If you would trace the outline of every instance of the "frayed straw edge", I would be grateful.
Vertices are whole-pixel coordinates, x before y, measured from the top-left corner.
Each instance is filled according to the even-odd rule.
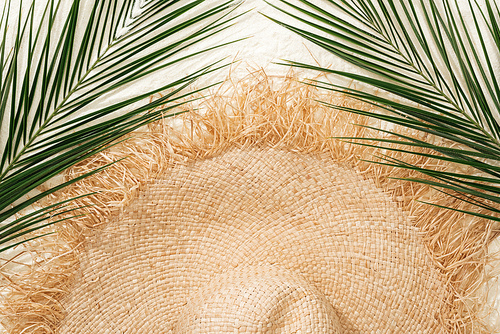
[[[390,194],[422,232],[422,236],[430,255],[446,281],[450,292],[447,308],[440,320],[450,333],[484,333],[488,332],[480,316],[486,298],[485,293],[477,295],[486,280],[485,267],[490,261],[487,247],[496,235],[494,226],[487,221],[460,213],[429,206],[415,200],[423,200],[458,209],[467,209],[469,205],[435,191],[426,186],[387,178],[389,176],[399,178],[417,176],[416,172],[368,163],[359,159],[373,159],[374,149],[345,143],[328,138],[335,136],[380,138],[379,132],[352,125],[373,122],[364,117],[328,109],[312,100],[319,99],[332,104],[365,109],[370,107],[340,95],[322,95],[315,88],[299,83],[293,73],[280,79],[279,86],[261,70],[254,70],[245,79],[237,82],[229,80],[210,98],[203,101],[199,112],[193,112],[182,115],[178,126],[172,126],[171,120],[167,119],[149,125],[147,129],[135,132],[128,140],[77,165],[67,172],[70,178],[127,156],[127,158],[104,171],[66,189],[53,197],[59,200],[92,192],[98,194],[77,200],[77,206],[93,205],[84,209],[86,216],[57,227],[58,234],[50,242],[46,239],[41,243],[33,242],[28,245],[37,260],[27,273],[0,272],[4,278],[1,283],[11,292],[4,298],[5,306],[1,311],[5,319],[3,323],[11,333],[53,333],[64,314],[60,301],[68,290],[77,264],[78,252],[84,251],[85,237],[89,231],[109,221],[113,214],[130,203],[144,184],[166,169],[180,163],[216,156],[233,147],[241,148],[263,146],[309,154],[326,153],[339,163],[350,166]],[[423,165],[436,162],[422,157],[413,157],[412,164]],[[399,159],[409,158],[396,152],[383,152]],[[449,165],[440,162],[435,168],[450,169]]]

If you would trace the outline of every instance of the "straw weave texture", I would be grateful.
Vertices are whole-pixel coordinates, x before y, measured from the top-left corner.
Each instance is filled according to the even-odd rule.
[[[417,333],[445,333],[438,320],[446,295],[445,284],[429,258],[417,231],[392,199],[349,167],[339,165],[325,156],[304,154],[262,147],[250,149],[231,149],[215,157],[174,166],[146,185],[139,195],[108,224],[89,238],[75,286],[63,302],[68,313],[59,329],[59,333]]]
[[[348,108],[375,109],[339,94],[323,95],[313,87],[300,83],[295,75],[273,78],[258,69],[237,82],[229,78],[213,96],[185,109],[198,108],[177,118],[152,123],[126,140],[69,169],[68,179],[119,160],[115,165],[52,196],[53,202],[80,196],[74,203],[86,214],[53,226],[54,234],[24,244],[32,263],[23,272],[14,268],[19,258],[9,259],[0,268],[0,286],[4,303],[0,309],[0,321],[9,334],[140,333],[495,333],[484,321],[489,312],[484,285],[490,278],[487,269],[497,258],[487,248],[499,233],[498,225],[460,212],[470,210],[470,204],[440,193],[428,186],[399,180],[420,177],[418,172],[366,162],[381,154],[438,170],[457,171],[457,166],[424,157],[345,143],[331,137],[354,137],[379,138],[379,132],[360,125],[380,127],[369,119],[328,108],[315,100],[321,100]],[[400,131],[423,141],[432,141],[433,137]]]

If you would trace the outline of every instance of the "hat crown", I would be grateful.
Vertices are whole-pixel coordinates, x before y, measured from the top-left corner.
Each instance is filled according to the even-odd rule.
[[[321,292],[298,273],[275,266],[240,266],[216,276],[196,293],[192,297],[179,316],[178,321],[174,329],[174,333],[210,333],[216,328],[217,333],[247,332],[254,333],[328,333],[333,334],[342,333],[339,319],[335,312],[333,307]]]

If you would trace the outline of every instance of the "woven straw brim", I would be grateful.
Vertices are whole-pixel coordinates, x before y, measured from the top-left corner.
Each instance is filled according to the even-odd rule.
[[[483,302],[475,292],[484,280],[483,273],[487,258],[485,246],[494,238],[493,227],[476,218],[465,220],[463,214],[417,203],[416,199],[431,200],[440,205],[462,208],[464,204],[421,185],[410,185],[385,178],[413,176],[412,172],[371,165],[358,159],[372,157],[373,150],[332,140],[331,136],[374,135],[350,124],[366,124],[367,120],[324,108],[312,101],[318,92],[287,77],[277,90],[260,71],[254,77],[231,88],[232,96],[222,93],[207,101],[205,114],[187,114],[182,123],[187,128],[179,131],[164,123],[153,124],[148,131],[76,167],[72,172],[77,174],[123,156],[130,157],[110,169],[67,190],[62,198],[99,190],[99,194],[81,199],[79,204],[88,205],[89,216],[59,227],[59,236],[41,246],[55,253],[27,274],[9,281],[12,290],[4,322],[12,332],[103,333],[295,333],[449,333],[486,330],[477,317]],[[333,103],[354,107],[365,107],[338,94],[330,97]],[[429,163],[424,159],[415,163]]]

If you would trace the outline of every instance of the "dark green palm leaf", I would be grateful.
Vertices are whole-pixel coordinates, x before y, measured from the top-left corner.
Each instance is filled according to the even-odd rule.
[[[75,164],[108,147],[122,136],[148,123],[174,114],[172,110],[187,100],[187,95],[180,93],[196,79],[225,65],[218,62],[194,70],[191,74],[181,78],[172,77],[156,89],[138,92],[123,101],[99,105],[105,95],[112,94],[155,72],[176,66],[201,53],[223,45],[186,54],[188,48],[228,27],[237,16],[228,16],[237,5],[233,0],[208,5],[205,0],[188,1],[174,0],[148,0],[137,13],[137,0],[72,1],[68,13],[61,11],[62,0],[33,1],[25,14],[20,9],[15,23],[9,18],[14,10],[10,0],[4,6],[0,19],[0,122],[2,137],[6,138],[0,148],[0,252],[21,243],[17,238],[54,223],[54,218],[69,219],[64,215],[73,209],[69,202],[55,204],[18,218],[20,212],[51,193],[99,171],[95,170],[24,200],[31,191]],[[142,101],[159,91],[170,91],[166,96],[148,103]],[[34,12],[44,5],[42,18],[36,21]]]
[[[477,174],[465,175],[415,166],[410,163],[382,155],[377,163],[413,170],[421,173],[428,178],[414,178],[408,181],[424,183],[442,190],[448,194],[487,210],[490,214],[466,211],[474,215],[499,221],[500,185],[500,92],[499,77],[495,70],[495,62],[500,61],[500,12],[495,2],[490,0],[469,0],[460,3],[456,0],[325,0],[321,6],[305,0],[281,1],[285,6],[271,6],[289,15],[291,19],[289,23],[271,19],[335,55],[367,71],[370,75],[361,75],[290,61],[285,64],[349,78],[377,88],[398,97],[400,101],[360,90],[318,81],[310,81],[312,85],[336,92],[341,92],[361,101],[375,105],[385,112],[373,113],[356,109],[330,105],[330,107],[375,118],[445,139],[460,145],[460,149],[430,143],[399,133],[384,131],[389,137],[376,139],[358,138],[342,138],[359,144],[468,166],[477,170]],[[470,19],[465,18],[464,10],[470,11]]]

